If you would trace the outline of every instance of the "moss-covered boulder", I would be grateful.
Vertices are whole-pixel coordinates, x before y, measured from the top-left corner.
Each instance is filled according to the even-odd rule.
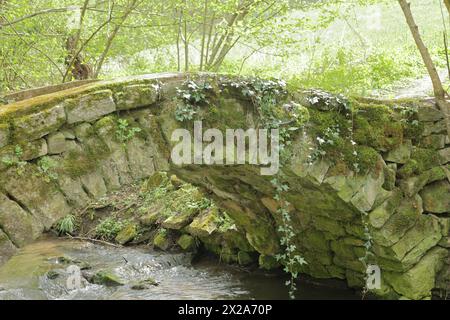
[[[155,279],[151,278],[149,278],[135,282],[130,285],[130,288],[133,290],[146,290],[159,285],[159,284]]]
[[[90,282],[95,284],[108,286],[109,287],[123,286],[124,284],[122,280],[113,272],[108,270],[100,270],[93,275],[91,279],[88,279]]]
[[[167,230],[163,229],[161,229],[156,235],[153,241],[153,246],[161,250],[166,251],[170,248],[171,244],[172,244],[168,234]]]
[[[188,251],[196,248],[196,243],[195,239],[191,236],[187,234],[184,234],[180,236],[181,237],[177,240],[177,244],[181,247],[180,248],[186,251]]]
[[[185,229],[191,234],[198,237],[207,237],[209,236],[218,229],[218,223],[219,215],[217,207],[214,207],[204,210],[196,217],[194,219]]]
[[[116,242],[122,245],[132,241],[138,234],[137,227],[137,225],[133,223],[130,223],[121,230],[117,235],[115,239]]]
[[[160,211],[156,210],[157,211],[151,211],[145,214],[139,218],[140,223],[144,226],[152,226],[154,225],[163,217]]]

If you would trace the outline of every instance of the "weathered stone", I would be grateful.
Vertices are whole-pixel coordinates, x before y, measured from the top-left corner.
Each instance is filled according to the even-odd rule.
[[[13,140],[16,142],[27,140],[29,141],[41,138],[48,134],[57,130],[66,122],[66,116],[62,105],[56,105],[47,109],[36,112],[13,120],[14,131],[13,134]]]
[[[59,133],[52,134],[48,136],[47,141],[48,149],[48,153],[53,155],[62,153],[66,151],[66,139],[63,133],[57,132]]]
[[[450,148],[446,148],[442,150],[437,151],[440,156],[442,160],[442,164],[445,164],[450,163]]]
[[[9,125],[6,123],[0,123],[0,148],[1,148],[9,144],[9,135],[10,137]]]
[[[58,183],[61,189],[68,201],[70,203],[76,207],[83,207],[87,205],[91,200],[84,190],[80,178],[72,178],[63,174],[58,176]]]
[[[186,229],[189,233],[197,237],[207,237],[209,236],[218,229],[217,220],[218,222],[219,215],[217,207],[214,207],[207,210],[202,211],[192,222]]]
[[[88,174],[81,177],[81,180],[82,184],[89,194],[93,199],[98,199],[103,196],[107,193],[107,189],[103,179],[99,172],[93,172]]]
[[[143,184],[142,183],[141,191],[145,192],[149,192],[161,186],[167,185],[167,184],[169,180],[166,172],[155,172],[155,173],[145,180]]]
[[[447,128],[446,129],[446,124],[445,120],[443,120],[433,123],[426,123],[424,127],[424,130],[422,134],[423,136],[427,136],[433,134],[437,134],[445,132]]]
[[[384,183],[384,175],[380,174],[378,178],[376,178],[371,175],[369,175],[359,191],[351,200],[351,202],[356,208],[362,212],[369,212],[375,204],[375,201],[381,190]]]
[[[185,234],[178,239],[177,243],[182,249],[186,251],[194,249],[196,247],[196,243],[195,239],[192,236]]]
[[[70,129],[64,129],[60,131],[64,136],[67,140],[72,140],[76,139],[76,137],[74,131]]]
[[[44,156],[47,155],[48,151],[47,144],[45,140],[43,139],[39,139],[31,142],[28,142],[22,147],[23,153],[21,157],[21,160],[26,161],[28,161],[36,159]]]
[[[436,150],[441,149],[445,147],[445,141],[446,135],[440,134],[442,135],[437,134],[433,134],[422,138],[420,145],[421,146],[425,148],[429,148],[436,149]]]
[[[122,185],[120,178],[120,176],[118,170],[114,164],[114,161],[110,159],[112,158],[110,157],[106,158],[108,159],[104,159],[99,162],[99,166],[101,170],[101,174],[103,177],[105,184],[106,187],[108,191],[115,191],[119,189]]]
[[[315,216],[314,218],[313,216],[313,224],[316,229],[320,231],[325,231],[331,234],[337,238],[344,236],[346,233],[344,227],[334,220],[319,216]]]
[[[278,253],[279,247],[278,238],[272,224],[268,221],[272,221],[269,217],[265,216],[262,212],[256,213],[248,208],[244,208],[234,201],[228,200],[221,203],[226,209],[229,215],[236,223],[240,227],[246,232],[246,237],[249,243],[260,253],[273,256]]]
[[[159,95],[159,87],[155,84],[151,84],[147,83],[145,84],[140,84],[125,86],[122,91],[115,94],[115,98],[117,103],[117,110],[128,110],[141,107],[149,106],[157,102]]]
[[[450,213],[450,183],[446,180],[435,182],[425,187],[420,193],[423,199],[424,207],[425,211],[439,214],[442,213]]]
[[[383,169],[384,173],[384,183],[382,186],[383,189],[390,191],[394,190],[396,185],[396,180],[397,164],[393,163],[394,164],[390,164],[386,165]]]
[[[426,252],[437,244],[442,237],[439,221],[436,217],[430,216],[421,216],[415,226],[408,230],[402,238],[390,248],[377,248],[376,253],[381,256],[393,260],[401,261],[402,266],[405,270],[413,266]]]
[[[62,193],[58,189],[56,185],[43,178],[35,166],[28,164],[23,169],[23,173],[16,172],[15,168],[11,168],[6,172],[2,174],[0,182],[7,193],[30,211],[33,216],[40,220],[46,229],[49,229],[56,221],[70,213],[71,209]]]
[[[74,133],[76,137],[76,139],[80,141],[80,142],[84,142],[86,138],[90,136],[93,132],[92,126],[88,123],[81,123],[74,128]]]
[[[160,230],[156,236],[153,241],[153,245],[157,248],[158,248],[164,251],[168,250],[171,244],[171,243],[166,230]]]
[[[433,107],[425,106],[419,106],[418,111],[418,115],[419,121],[431,122],[435,122],[445,118],[442,112],[437,109]]]
[[[387,153],[387,155],[383,158],[387,161],[402,164],[404,164],[410,159],[411,155],[412,148],[412,144],[411,140],[405,140],[403,143]]]
[[[346,259],[336,255],[333,259],[333,263],[336,265],[345,269],[349,269],[360,273],[365,272],[365,268],[364,263],[357,259],[353,260]]]
[[[178,212],[174,213],[170,217],[163,221],[161,225],[165,228],[169,229],[178,230],[182,229],[183,228],[189,224],[197,213],[197,211],[193,210],[189,210],[189,207],[188,210],[183,210],[182,212]]]
[[[353,247],[349,245],[345,245],[343,241],[331,241],[331,250],[338,256],[344,259],[356,260],[356,256],[353,250]]]
[[[132,223],[130,223],[120,231],[117,235],[115,239],[116,242],[122,245],[132,241],[138,234],[136,225]]]
[[[421,190],[428,184],[437,181],[441,180],[446,179],[446,173],[443,167],[436,167],[421,174],[421,175],[402,180],[400,184],[401,188],[409,198],[417,194]]]
[[[131,284],[130,288],[133,290],[145,290],[155,286],[158,286],[159,284],[157,281],[152,278],[147,278],[147,279],[139,281],[136,282]]]
[[[347,234],[355,237],[359,239],[364,239],[366,238],[364,228],[361,224],[357,224],[350,222],[350,223],[345,225],[345,229]]]
[[[402,261],[403,265],[411,266],[416,263],[428,250],[438,244],[442,237],[439,221],[436,217],[430,215],[419,220],[415,227],[406,233],[404,237],[391,248],[398,254],[401,254],[406,253],[406,254]]]
[[[17,252],[17,249],[4,232],[0,229],[0,265],[4,264],[9,258]]]
[[[444,259],[448,254],[447,250],[442,248],[434,248],[427,253],[420,261],[418,264],[405,273],[384,272],[384,277],[394,289],[398,293],[408,298],[417,300],[431,297],[431,291],[435,285],[435,277],[438,271],[443,267]]]
[[[110,287],[120,286],[124,285],[124,284],[120,278],[112,272],[107,270],[101,270],[96,273],[90,280],[90,282],[95,283],[93,284],[104,285]]]
[[[320,251],[329,252],[330,248],[329,241],[326,240],[323,233],[319,232],[320,231],[313,230],[309,231],[309,230],[302,234],[304,241],[303,245],[308,249],[312,251]]]
[[[152,226],[156,224],[161,218],[164,218],[159,211],[152,211],[148,213],[139,218],[140,223],[144,226]]]
[[[116,111],[116,106],[112,97],[112,92],[109,90],[104,90],[93,93],[84,95],[79,98],[71,99],[65,101],[65,107],[67,115],[67,122],[70,124],[81,122],[90,122],[96,120],[105,115],[107,115],[115,111]]]
[[[381,228],[389,219],[394,213],[401,200],[401,193],[398,191],[393,194],[392,197],[376,208],[369,214],[369,220],[371,225],[375,228]]]
[[[25,211],[15,202],[9,199],[4,195],[0,193],[0,225],[5,233],[9,235],[10,239],[16,247],[21,247],[29,243],[39,237],[44,229],[44,226],[30,214]]]
[[[314,178],[317,183],[321,184],[323,181],[330,167],[330,164],[325,161],[317,161],[309,166],[307,173],[310,177]]]
[[[128,160],[129,166],[133,179],[137,180],[149,177],[155,173],[155,169],[153,161],[153,157],[156,153],[156,150],[153,150],[150,145],[144,142],[143,140],[135,138],[130,141],[126,145],[126,149]]]
[[[371,233],[375,242],[380,245],[388,247],[398,242],[410,228],[414,226],[421,215],[423,211],[421,196],[416,195],[414,198],[404,198],[398,206],[396,211],[383,226],[381,229],[375,229],[371,230]]]

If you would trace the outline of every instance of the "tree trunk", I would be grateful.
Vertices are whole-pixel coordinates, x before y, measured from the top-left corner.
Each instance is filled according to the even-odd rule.
[[[399,3],[402,9],[408,25],[411,31],[413,37],[421,55],[430,77],[432,82],[437,105],[444,114],[446,119],[447,129],[448,136],[450,137],[450,103],[446,101],[446,93],[444,89],[438,73],[428,50],[421,37],[418,26],[416,24],[413,16],[411,11],[410,4],[405,0],[398,0]],[[450,0],[445,0],[446,5]]]
[[[450,0],[443,0],[446,7],[450,15]]]
[[[204,62],[205,50],[205,44],[207,33],[207,25],[208,5],[208,0],[205,0],[204,5],[204,13],[203,20],[202,35],[201,44],[200,63],[200,71],[203,71]]]
[[[434,94],[437,99],[444,100],[445,98],[445,92],[441,81],[439,75],[433,62],[430,54],[420,35],[418,26],[416,24],[410,8],[410,4],[405,0],[398,0],[401,7],[405,16],[407,23],[424,62],[433,84]]]
[[[71,35],[73,36],[69,36],[66,42],[66,49],[68,54],[65,60],[66,66],[69,70],[70,74],[72,75],[72,79],[78,80],[82,80],[89,79],[92,75],[92,68],[87,64],[83,62],[82,54],[78,52],[77,47],[77,42],[75,36]]]
[[[110,35],[107,40],[106,45],[101,56],[100,57],[95,69],[94,78],[98,78],[99,75],[108,54],[114,40],[122,26],[125,22],[132,11],[136,8],[138,0],[133,0],[129,5],[118,23],[115,27]]]

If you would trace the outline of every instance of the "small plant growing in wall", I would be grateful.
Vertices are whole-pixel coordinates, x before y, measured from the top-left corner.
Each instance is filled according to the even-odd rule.
[[[125,119],[118,119],[117,122],[116,136],[117,140],[124,144],[134,138],[136,134],[142,131],[140,128],[136,127],[131,127],[127,120]]]
[[[14,155],[12,156],[6,156],[1,159],[2,163],[8,167],[16,167],[17,173],[20,175],[22,175],[24,171],[24,168],[27,163],[26,161],[22,161],[23,151],[22,147],[20,145],[16,145],[14,149]]]
[[[58,179],[58,174],[53,170],[55,169],[57,165],[55,161],[49,157],[45,156],[44,156],[37,162],[39,174],[48,182],[53,181]]]
[[[178,88],[176,97],[179,102],[176,108],[175,113],[175,117],[177,121],[182,122],[188,121],[192,120],[197,113],[196,109],[203,105],[209,105],[208,94],[212,89],[212,86],[207,82],[194,82],[193,80],[189,80],[184,83],[183,84],[182,88]]]

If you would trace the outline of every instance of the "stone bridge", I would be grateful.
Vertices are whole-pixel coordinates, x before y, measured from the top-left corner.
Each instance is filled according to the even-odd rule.
[[[364,287],[367,264],[374,264],[381,268],[381,287],[373,291],[383,297],[418,299],[430,298],[432,290],[448,290],[449,270],[450,182],[450,145],[442,115],[431,100],[380,101],[367,99],[347,99],[320,91],[284,92],[284,83],[199,74],[161,74],[59,87],[44,88],[10,96],[15,101],[0,107],[0,263],[4,262],[21,247],[36,239],[59,219],[108,193],[160,171],[168,171],[208,191],[236,222],[254,252],[260,255],[260,262],[281,252],[279,226],[283,223],[274,196],[273,177],[261,176],[257,165],[173,165],[169,159],[172,148],[171,134],[176,127],[192,130],[192,120],[201,119],[206,127],[222,129],[259,127],[267,115],[266,100],[256,95],[275,92],[277,105],[268,118],[278,115],[286,123],[298,118],[300,109],[308,120],[290,135],[292,142],[280,175],[289,189],[282,192],[292,219],[297,248],[308,263],[299,270],[314,277],[345,279],[351,287]],[[195,112],[182,121],[176,116],[183,99],[195,105]],[[141,129],[130,134],[130,128]]]

